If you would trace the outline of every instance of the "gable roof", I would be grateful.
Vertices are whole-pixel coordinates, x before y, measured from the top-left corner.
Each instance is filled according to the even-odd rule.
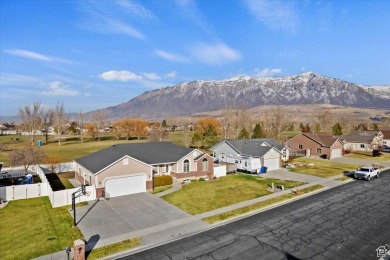
[[[348,135],[344,135],[340,136],[340,138],[348,142],[357,143],[371,143],[378,134],[382,132],[380,131],[369,130],[367,131],[362,131],[352,130]]]
[[[390,130],[381,130],[382,134],[383,134],[383,138],[386,139],[390,139]]]
[[[151,143],[140,143],[122,144],[114,145],[108,148],[102,150],[77,159],[75,161],[94,173],[96,173],[125,156],[129,156],[135,159],[150,165],[172,162],[176,162],[194,150],[195,149],[181,147],[169,142],[155,142]]]
[[[249,155],[253,156],[262,157],[270,150],[275,147],[267,146],[263,146],[264,141],[261,139],[241,139],[237,140],[229,139],[224,140],[224,141],[236,150],[240,154],[245,155]]]

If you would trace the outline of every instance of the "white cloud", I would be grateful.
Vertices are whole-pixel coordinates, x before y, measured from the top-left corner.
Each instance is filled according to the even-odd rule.
[[[194,58],[198,60],[203,63],[214,65],[222,64],[228,62],[236,61],[241,59],[241,54],[237,51],[222,43],[210,44],[200,43],[192,47],[191,51]]]
[[[133,80],[139,80],[143,77],[132,72],[123,70],[118,71],[110,70],[112,71],[103,72],[103,73],[99,75],[99,77],[107,81],[121,81],[125,82]]]
[[[142,12],[147,16],[147,10],[140,5],[135,4],[125,1],[117,2],[117,5],[112,1],[76,1],[75,3],[79,11],[84,14],[85,21],[79,25],[82,27],[100,33],[115,33],[127,35],[142,40],[146,37],[129,23],[128,15],[129,11],[133,17],[140,17]]]
[[[271,29],[279,29],[291,32],[294,32],[297,23],[298,17],[296,10],[294,8],[293,2],[289,1],[284,1],[276,0],[272,1],[266,0],[245,0],[244,4],[245,3],[249,11],[253,15],[261,22]]]
[[[105,20],[108,26],[108,28],[107,29],[115,33],[124,34],[141,40],[145,38],[143,34],[131,26],[122,22],[107,18]]]
[[[160,80],[161,78],[160,76],[154,73],[143,73],[143,77],[150,80]]]
[[[282,71],[283,70],[279,68],[273,69],[266,68],[262,70],[255,69],[255,76],[260,77],[272,77],[276,75],[281,73]]]
[[[40,93],[41,95],[52,96],[75,96],[80,94],[80,92],[75,90],[69,89],[71,88],[60,81],[54,81],[49,83],[48,84],[48,90]]]
[[[174,54],[161,50],[155,50],[155,53],[160,57],[166,60],[173,62],[185,62],[188,60],[184,57],[176,54]]]
[[[165,78],[175,78],[177,76],[177,72],[176,71],[172,71],[172,72],[165,74]]]
[[[306,70],[305,67],[302,67],[301,70],[304,71]]]
[[[120,6],[124,8],[131,14],[134,16],[139,17],[144,19],[148,19],[155,20],[156,18],[154,14],[149,10],[140,4],[133,1],[123,0],[118,0],[117,3]]]
[[[30,59],[41,61],[50,62],[58,62],[69,63],[71,62],[64,59],[49,56],[35,52],[30,51],[21,49],[12,49],[8,50],[5,50],[4,52],[11,55],[20,57]]]

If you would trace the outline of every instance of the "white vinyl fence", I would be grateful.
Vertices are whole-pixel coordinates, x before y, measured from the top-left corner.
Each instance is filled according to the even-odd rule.
[[[7,201],[25,199],[39,197],[44,196],[48,196],[53,207],[59,207],[72,204],[72,193],[76,192],[79,188],[68,189],[59,191],[53,191],[46,177],[45,172],[49,171],[50,173],[54,168],[52,165],[44,165],[42,166],[33,166],[30,170],[35,174],[39,175],[42,183],[32,184],[18,185],[12,186],[0,187],[0,198]],[[76,198],[76,203],[87,201],[96,200],[95,186],[86,186],[86,194]],[[55,168],[54,172],[60,173],[58,172],[74,171],[75,166],[73,162],[71,163],[67,163],[59,164]],[[3,169],[4,171],[11,170],[25,170],[22,168],[12,168]]]
[[[217,177],[221,177],[226,176],[226,165],[214,165],[214,176]]]

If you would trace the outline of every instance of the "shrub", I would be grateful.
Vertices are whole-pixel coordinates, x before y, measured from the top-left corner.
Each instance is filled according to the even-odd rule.
[[[153,180],[154,187],[157,187],[171,185],[173,184],[173,181],[172,176],[168,175],[164,175],[162,176],[154,176],[154,182]]]

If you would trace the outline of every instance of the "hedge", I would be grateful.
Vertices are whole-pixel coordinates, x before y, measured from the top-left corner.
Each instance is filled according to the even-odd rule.
[[[161,176],[154,176],[154,183],[153,181],[154,187],[157,187],[171,185],[173,184],[173,181],[172,176],[168,175],[165,175]]]

